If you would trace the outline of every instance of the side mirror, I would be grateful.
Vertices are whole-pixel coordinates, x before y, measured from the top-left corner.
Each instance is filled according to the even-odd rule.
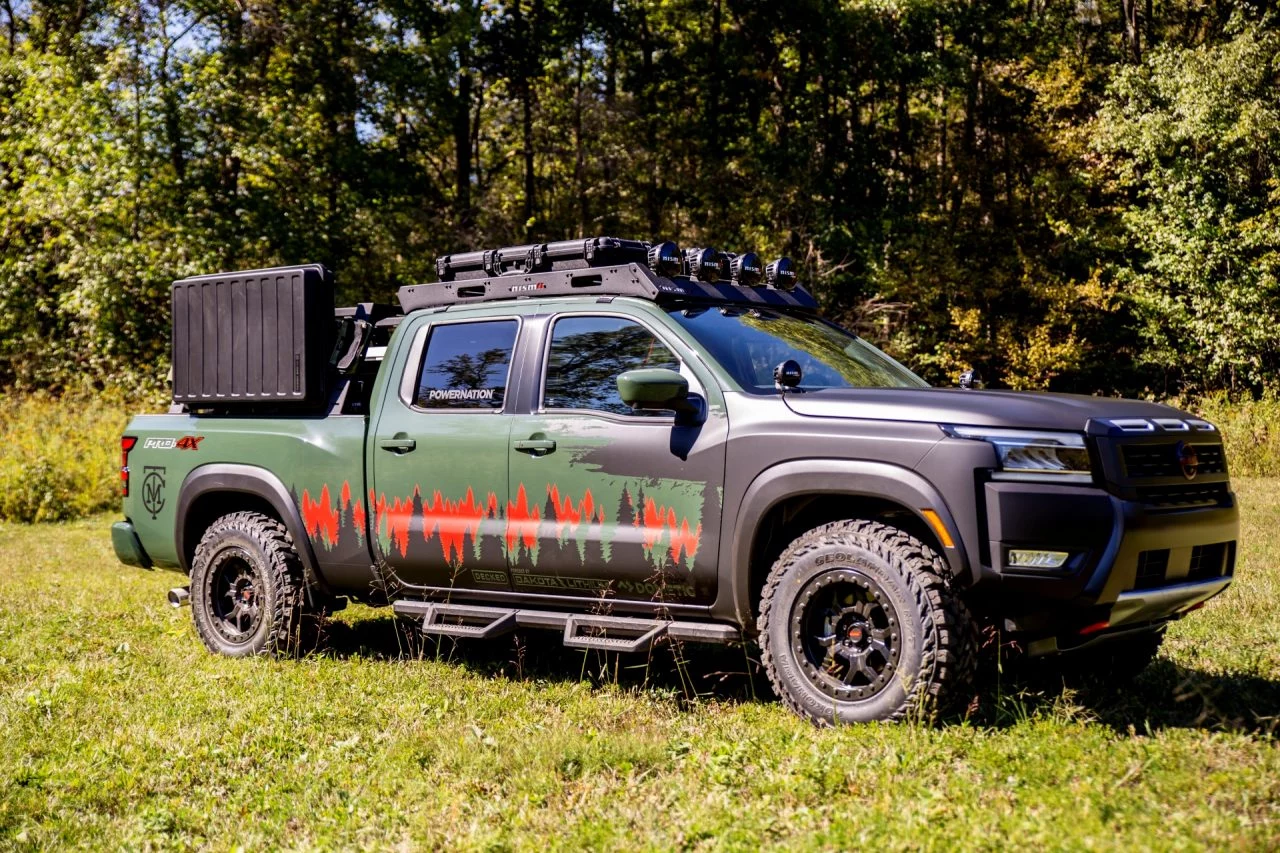
[[[691,415],[701,411],[700,398],[690,398],[688,380],[676,371],[665,368],[644,368],[624,372],[617,377],[617,389],[623,402],[635,409],[648,410],[673,410],[679,415]]]

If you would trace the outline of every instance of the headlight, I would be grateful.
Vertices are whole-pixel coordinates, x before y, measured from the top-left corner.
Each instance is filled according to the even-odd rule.
[[[977,427],[948,426],[943,429],[953,437],[985,441],[994,446],[1000,467],[992,475],[993,479],[1012,480],[1030,480],[1063,483],[1093,483],[1092,466],[1083,435],[1069,432],[1038,432]]]

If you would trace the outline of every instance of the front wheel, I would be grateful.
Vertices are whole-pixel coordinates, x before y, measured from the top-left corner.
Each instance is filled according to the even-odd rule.
[[[206,530],[196,550],[192,568],[190,593],[195,627],[200,638],[211,651],[235,657],[296,651],[308,645],[311,609],[305,606],[305,581],[302,565],[290,534],[282,523],[259,513],[239,512],[220,517]]]
[[[971,683],[977,660],[977,632],[966,606],[946,584],[946,566],[934,551],[901,530],[871,521],[841,521],[818,527],[795,540],[775,562],[764,587],[758,626],[764,667],[778,695],[797,713],[821,724],[903,719],[911,714],[929,718],[962,697]]]

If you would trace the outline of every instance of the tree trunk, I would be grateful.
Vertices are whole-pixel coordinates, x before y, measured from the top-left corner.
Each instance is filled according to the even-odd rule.
[[[457,225],[462,230],[469,230],[472,224],[471,197],[472,150],[471,129],[472,78],[468,68],[463,64],[468,58],[465,54],[461,57],[453,122],[455,161],[454,211]]]

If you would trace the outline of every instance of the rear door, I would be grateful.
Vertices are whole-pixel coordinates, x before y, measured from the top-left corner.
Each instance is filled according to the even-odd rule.
[[[461,320],[442,314],[408,320],[415,325],[403,330],[409,351],[400,377],[389,377],[395,386],[386,390],[371,436],[371,486],[369,498],[375,549],[396,581],[407,586],[504,590],[510,587],[503,541],[508,479],[509,409],[513,356],[521,322],[518,317],[500,316]]]
[[[530,397],[530,413],[512,414],[508,547],[514,588],[520,592],[708,605],[715,597],[727,420],[720,390],[656,319],[603,305],[530,320],[529,349],[537,349],[538,388]],[[672,412],[635,413],[617,397],[617,374],[646,366],[678,370],[690,380],[690,390],[708,400],[706,421],[695,425],[678,424]]]

